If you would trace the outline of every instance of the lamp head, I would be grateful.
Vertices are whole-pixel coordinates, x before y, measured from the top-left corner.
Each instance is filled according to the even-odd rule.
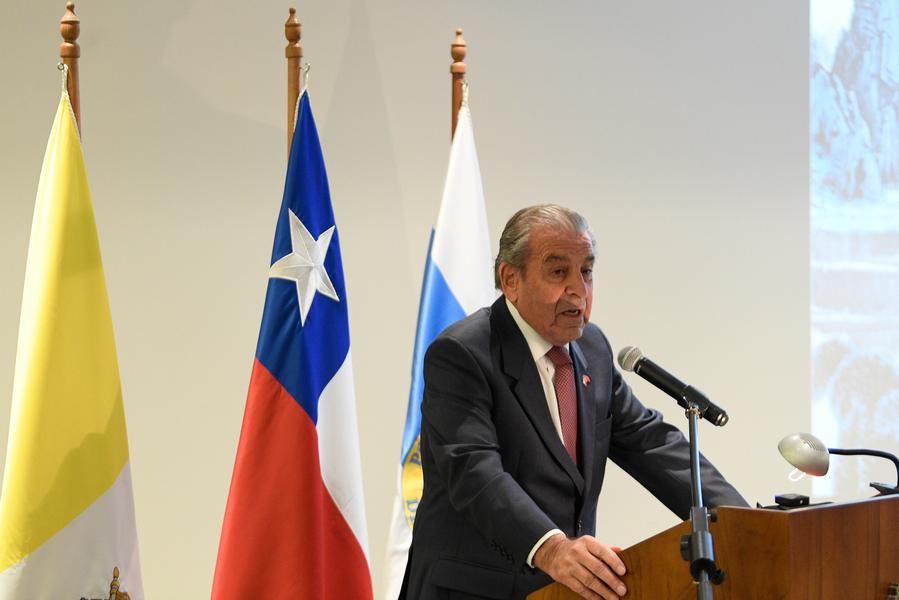
[[[816,437],[808,433],[794,433],[782,439],[778,444],[778,449],[783,457],[796,468],[810,475],[823,476],[829,471],[829,453],[827,447]]]

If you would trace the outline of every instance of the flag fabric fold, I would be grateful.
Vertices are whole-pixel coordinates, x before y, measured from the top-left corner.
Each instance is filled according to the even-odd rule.
[[[0,506],[0,599],[109,598],[111,589],[127,592],[132,600],[143,599],[126,429],[113,330],[95,222],[80,140],[68,95],[63,91],[51,132],[41,172],[28,251],[17,351],[9,435]]]
[[[415,513],[422,493],[423,483],[419,446],[421,419],[420,407],[423,394],[423,359],[428,346],[442,330],[454,322],[491,303],[495,297],[489,235],[482,184],[469,107],[465,100],[459,111],[438,218],[431,235],[424,274],[413,355],[411,383],[398,472],[397,489],[388,537],[385,600],[393,600],[398,597],[406,565]]]
[[[222,530],[212,592],[213,600],[256,598],[364,599],[372,597],[363,499],[346,295],[339,244],[322,152],[307,93],[300,96],[282,203],[277,222],[266,298],[240,438]]]

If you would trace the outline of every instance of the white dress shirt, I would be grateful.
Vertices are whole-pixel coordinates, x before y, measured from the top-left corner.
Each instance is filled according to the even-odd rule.
[[[530,325],[525,321],[516,308],[509,300],[505,299],[506,304],[515,322],[521,331],[526,341],[538,371],[544,391],[550,416],[557,432],[564,445],[564,438],[560,421],[558,405],[553,378],[555,373],[554,363],[545,355],[554,345],[547,341]],[[559,529],[551,529],[534,544],[526,560],[528,566],[533,567],[533,558],[536,552],[545,541],[556,534],[565,534]],[[569,344],[564,344],[564,348],[569,351]]]

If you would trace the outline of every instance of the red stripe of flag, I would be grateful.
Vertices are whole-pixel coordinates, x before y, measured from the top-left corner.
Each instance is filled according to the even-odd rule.
[[[331,497],[322,480],[316,428],[308,415],[262,364],[257,360],[254,365],[230,492],[222,532],[212,591],[212,600],[246,600],[250,598],[343,598],[363,600],[372,598],[370,574],[366,557],[354,534]]]

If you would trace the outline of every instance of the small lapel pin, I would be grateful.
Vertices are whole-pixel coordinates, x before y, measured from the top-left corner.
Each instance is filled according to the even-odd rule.
[[[589,375],[584,374],[582,377],[582,382],[584,386],[588,386],[591,381],[591,377],[590,379]]]

